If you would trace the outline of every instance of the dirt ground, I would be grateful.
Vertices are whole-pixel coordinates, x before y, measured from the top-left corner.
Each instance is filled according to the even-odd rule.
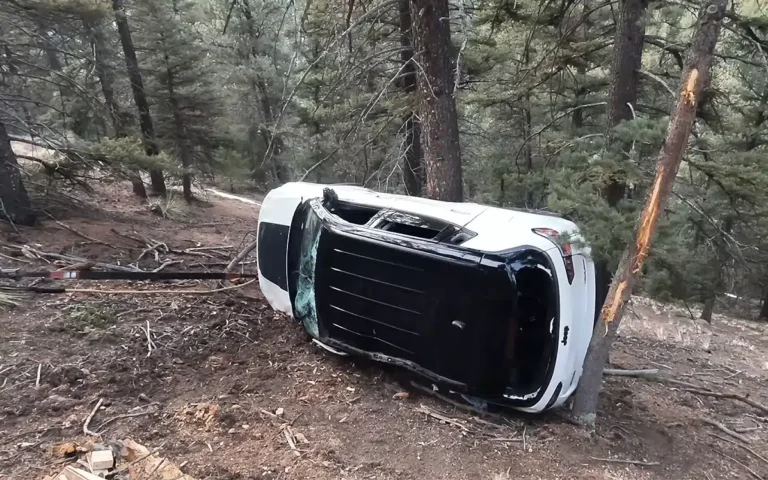
[[[254,284],[210,295],[154,294],[143,295],[76,293],[29,296],[19,308],[0,310],[0,479],[39,479],[62,468],[61,460],[51,456],[52,445],[69,440],[84,442],[83,423],[100,398],[104,401],[89,427],[100,432],[102,443],[129,437],[166,457],[196,479],[607,479],[768,479],[768,414],[739,401],[686,392],[687,387],[627,377],[605,378],[598,429],[593,435],[567,422],[566,410],[535,416],[511,412],[498,416],[483,416],[465,411],[412,387],[404,372],[365,361],[336,357],[312,345],[298,326],[270,309]],[[59,268],[18,254],[18,245],[28,245],[37,251],[79,256],[124,265],[135,261],[150,244],[164,243],[176,253],[145,253],[139,266],[154,269],[167,261],[182,261],[167,268],[220,270],[256,226],[259,206],[214,196],[191,205],[173,204],[171,219],[150,214],[147,203],[132,198],[122,184],[103,187],[96,196],[68,207],[65,200],[50,202],[50,214],[79,233],[112,246],[92,242],[48,219],[32,230],[0,225],[0,268]],[[662,375],[717,392],[736,392],[764,405],[768,404],[768,326],[716,315],[713,327],[689,317],[686,310],[636,297],[611,358],[612,366],[625,369],[658,368]],[[174,285],[72,282],[68,288],[216,288],[215,282],[178,282]],[[716,421],[749,440],[744,444],[705,421]],[[298,443],[293,451],[284,433],[287,424]],[[425,408],[451,419],[446,423],[424,413]],[[254,273],[253,257],[244,269]],[[625,459],[647,464],[618,463]]]

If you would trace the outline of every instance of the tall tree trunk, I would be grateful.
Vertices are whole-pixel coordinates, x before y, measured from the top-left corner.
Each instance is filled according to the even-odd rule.
[[[187,132],[180,105],[175,90],[174,77],[166,47],[164,45],[164,58],[166,69],[166,85],[168,93],[168,98],[171,108],[174,122],[176,142],[182,164],[182,180],[183,196],[187,202],[192,201],[193,197],[191,186],[192,184],[192,154],[190,150],[187,136]]]
[[[421,195],[424,182],[423,176],[421,138],[421,126],[416,113],[411,109],[404,114],[403,121],[404,142],[403,163],[403,178],[407,195],[417,196]],[[414,50],[413,52],[412,25],[409,0],[399,0],[399,21],[401,49],[401,58],[403,66],[402,75],[402,88],[411,102],[415,103],[416,81],[416,67],[413,60]]]
[[[709,84],[712,58],[728,0],[710,0],[704,6],[699,16],[697,29],[690,47],[686,67],[683,71],[680,96],[671,116],[664,144],[659,154],[655,178],[646,200],[645,206],[640,214],[635,232],[635,240],[626,249],[612,282],[589,346],[579,387],[574,399],[573,414],[578,421],[594,427],[603,370],[635,282],[641,273],[644,262],[648,254],[652,238],[671,191],[694,122],[697,104],[705,87]]]
[[[82,20],[84,27],[93,48],[94,53],[95,71],[99,81],[116,138],[124,138],[126,134],[122,119],[121,110],[114,91],[114,72],[108,64],[109,51],[104,33],[99,19],[95,19],[84,16]],[[130,171],[129,175],[134,195],[146,199],[147,195],[143,181],[137,171]]]
[[[7,220],[15,224],[29,226],[34,225],[36,218],[32,212],[28,195],[23,183],[19,165],[4,124],[0,121],[0,219]]]
[[[768,288],[765,288],[765,292],[763,296],[762,304],[760,312],[758,316],[758,320],[768,321]]]
[[[274,117],[272,105],[269,94],[269,90],[266,82],[260,74],[256,73],[255,92],[259,98],[259,102],[266,125],[262,130],[268,151],[266,153],[267,157],[271,159],[274,177],[282,184],[290,181],[290,173],[288,168],[284,165],[279,156],[283,146],[283,139],[279,134],[275,133],[273,139],[272,128],[276,120]],[[255,67],[258,57],[258,50],[257,45],[259,41],[259,33],[256,27],[249,0],[239,0],[242,2],[241,9],[248,29],[250,46],[250,51]]]
[[[122,0],[113,0],[112,3],[115,14],[115,19],[125,58],[129,78],[135,103],[138,110],[140,126],[145,143],[145,149],[148,156],[154,156],[158,154],[159,150],[155,141],[155,134],[148,103],[131,33]],[[162,169],[156,167],[149,169],[152,188],[155,193],[164,196],[167,192]]]
[[[426,173],[426,196],[433,199],[459,202],[463,200],[462,168],[456,104],[454,96],[454,76],[452,70],[452,60],[453,50],[450,38],[450,19],[448,0],[411,0],[411,8],[412,34],[416,61],[419,66],[418,84],[419,110],[422,124],[421,135],[421,143]]]
[[[612,89],[608,109],[606,136],[608,147],[611,143],[611,130],[622,122],[633,118],[632,110],[635,106],[637,100],[648,4],[648,0],[622,0],[618,19],[614,44],[612,74]],[[597,286],[596,290],[598,305],[605,300],[611,280],[611,272],[608,259],[597,262],[596,269]],[[603,190],[603,196],[611,207],[616,207],[626,194],[626,185],[624,181],[615,177],[609,179]]]
[[[711,324],[712,322],[712,318],[716,297],[714,293],[705,300],[700,318],[706,321]]]

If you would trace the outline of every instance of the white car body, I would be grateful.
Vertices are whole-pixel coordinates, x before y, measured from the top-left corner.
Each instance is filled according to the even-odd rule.
[[[261,290],[272,307],[291,316],[295,316],[295,306],[285,279],[290,278],[289,261],[273,257],[287,256],[291,225],[300,206],[310,200],[323,198],[325,189],[332,189],[340,203],[400,213],[421,218],[435,219],[473,234],[451,250],[484,257],[524,247],[533,251],[539,251],[548,257],[553,271],[543,267],[556,285],[556,314],[550,321],[550,331],[555,324],[558,332],[551,332],[554,343],[553,363],[548,364],[547,379],[534,391],[525,394],[505,393],[499,401],[522,411],[538,412],[563,404],[577,387],[587,349],[593,330],[595,314],[595,282],[594,265],[574,223],[556,216],[505,209],[469,203],[451,203],[413,197],[381,193],[355,186],[289,183],[270,191],[262,203],[259,220],[259,237],[261,241],[263,230],[277,232],[264,239],[264,247],[259,246],[259,278]],[[558,244],[563,237],[540,234],[552,230],[555,235],[567,235],[572,249],[570,259],[572,274],[569,281],[564,250]],[[328,349],[340,353],[351,353],[336,345],[327,345]],[[376,232],[395,237],[408,237],[398,233]],[[353,227],[362,232],[366,228],[376,229],[370,226]],[[323,344],[323,339],[313,335],[318,343]],[[382,360],[382,355],[374,355],[373,359]],[[277,262],[273,268],[266,263]],[[283,266],[285,277],[280,277]],[[548,310],[534,311],[541,314]],[[265,273],[267,269],[277,273]],[[417,240],[422,243],[431,240]]]

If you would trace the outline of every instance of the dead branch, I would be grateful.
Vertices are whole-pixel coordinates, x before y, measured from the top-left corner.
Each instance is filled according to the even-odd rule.
[[[180,260],[176,260],[172,261],[167,261],[162,264],[157,268],[152,271],[154,273],[160,272],[169,266],[184,263]]]
[[[136,237],[126,234],[121,233],[115,229],[113,228],[112,227],[111,232],[119,236],[127,239],[137,243],[142,246],[146,246],[146,242]]]
[[[658,374],[659,370],[657,369],[625,370],[621,369],[604,369],[604,375],[619,376],[641,377],[645,377],[650,375],[654,375]]]
[[[711,419],[702,417],[700,419],[701,421],[717,428],[723,432],[745,443],[751,443],[751,440],[742,435],[735,432],[727,427],[721,423]]]
[[[165,247],[165,248],[167,252],[168,248],[166,244],[162,242],[157,242],[151,245],[150,245],[142,251],[140,255],[137,259],[135,263],[139,264],[138,263],[143,257],[151,252],[155,252],[157,256],[157,252],[160,247]]]
[[[706,390],[702,390],[697,388],[683,390],[686,392],[716,398],[720,398],[738,400],[759,410],[768,415],[768,407],[753,400],[744,395],[730,392],[714,392]]]
[[[606,369],[604,374],[618,376],[629,376],[654,381],[665,384],[685,387],[682,391],[699,395],[717,398],[730,399],[737,400],[763,412],[768,414],[768,406],[762,404],[752,399],[747,396],[731,392],[716,392],[708,390],[704,390],[701,386],[675,379],[664,377],[652,372],[653,369],[632,371],[630,370],[624,370]]]
[[[98,262],[92,262],[85,258],[67,255],[56,254],[56,253],[43,252],[33,248],[28,245],[16,245],[8,244],[9,247],[17,249],[27,256],[29,258],[35,258],[46,260],[50,259],[67,261],[73,263],[90,263],[94,266],[102,269],[115,271],[132,272],[141,271],[140,269],[133,267],[128,267]]]
[[[106,242],[96,239],[85,234],[62,222],[58,220],[51,215],[47,212],[43,212],[58,225],[65,229],[70,231],[80,237],[88,241],[99,244],[104,245],[113,249],[118,249],[118,248]]]
[[[144,411],[130,413],[118,415],[110,418],[106,420],[98,427],[99,435],[104,431],[105,427],[114,422],[121,419],[130,418],[146,415],[153,413],[157,410],[152,408],[151,409]]]
[[[711,435],[717,438],[726,442],[734,445],[747,451],[767,465],[768,465],[768,459],[755,452],[754,450],[747,446],[730,439],[713,433]]]
[[[643,466],[657,466],[661,464],[658,462],[649,462],[636,460],[626,459],[614,459],[610,458],[590,457],[591,460],[613,463],[629,464]]]
[[[282,431],[287,441],[290,448],[294,453],[295,455],[299,456],[300,454],[296,445],[295,436],[290,426],[286,424],[282,426]]]
[[[157,348],[151,337],[151,332],[149,320],[146,320],[146,329],[140,327],[144,332],[146,336],[147,342],[148,353],[146,354],[148,359],[151,355],[152,351]]]
[[[746,469],[752,476],[758,480],[762,480],[764,479],[753,470],[745,464],[734,458],[729,456],[723,452],[715,449],[714,451],[718,453],[727,459],[730,460]]]
[[[99,434],[90,430],[89,429],[89,425],[94,416],[103,403],[103,399],[100,398],[94,408],[88,416],[85,421],[83,425],[83,431],[84,435],[99,436]]]
[[[252,251],[257,247],[258,243],[258,238],[246,246],[227,266],[224,270],[224,273],[229,273],[233,269]]]

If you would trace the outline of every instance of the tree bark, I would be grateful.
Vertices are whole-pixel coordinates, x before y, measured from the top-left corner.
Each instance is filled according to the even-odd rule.
[[[575,395],[572,414],[577,421],[594,427],[602,378],[602,373],[635,282],[641,273],[644,262],[648,254],[652,238],[671,191],[691,130],[702,91],[709,83],[712,58],[728,0],[710,0],[704,6],[699,16],[697,29],[690,47],[686,67],[683,71],[680,96],[671,116],[664,144],[658,156],[656,175],[635,229],[635,241],[627,247],[612,282],[589,346],[578,390]]]
[[[706,321],[711,324],[715,301],[716,301],[716,296],[712,295],[705,300],[700,318]]]
[[[766,288],[763,297],[761,309],[759,314],[758,317],[759,320],[768,321],[768,288]]]
[[[632,110],[636,104],[637,100],[645,32],[645,20],[649,0],[622,0],[618,19],[616,23],[617,27],[614,44],[612,73],[613,79],[607,118],[606,133],[607,146],[611,144],[611,132],[620,122],[633,119]],[[596,286],[597,301],[599,305],[605,300],[612,277],[608,259],[596,263],[596,270],[598,282]],[[603,196],[611,207],[616,207],[626,194],[626,183],[622,180],[611,176],[603,189]]]
[[[112,4],[115,15],[115,22],[117,26],[125,58],[128,75],[131,85],[133,95],[139,115],[140,128],[145,142],[145,148],[147,156],[154,156],[158,154],[159,150],[155,141],[155,134],[150,112],[149,104],[147,100],[142,77],[139,67],[132,36],[123,4],[123,0],[113,0]],[[152,188],[155,193],[164,196],[167,192],[162,169],[156,167],[149,169]]]
[[[421,144],[426,174],[426,196],[433,199],[458,202],[463,201],[463,186],[459,134],[456,105],[454,94],[454,76],[452,70],[452,60],[453,50],[450,38],[450,16],[447,0],[411,0],[410,9],[415,58],[418,74],[418,87],[419,109],[421,120]]]
[[[166,85],[168,93],[168,100],[171,107],[175,130],[176,142],[182,164],[182,180],[183,196],[187,202],[193,201],[193,196],[191,187],[192,183],[192,154],[190,150],[187,135],[187,129],[182,114],[180,105],[176,94],[174,80],[174,75],[166,47],[165,49],[164,58],[166,69]]]
[[[271,160],[274,177],[277,179],[278,183],[283,184],[290,181],[290,171],[283,163],[279,156],[282,150],[284,143],[281,135],[276,132],[273,134],[273,126],[276,120],[273,113],[272,103],[269,94],[269,89],[267,83],[261,75],[257,73],[254,84],[255,88],[255,94],[259,97],[259,102],[266,127],[262,128],[263,136],[268,150],[266,154]],[[242,0],[241,10],[247,26],[249,35],[250,49],[252,60],[257,61],[259,52],[257,46],[260,40],[250,5],[249,0]]]
[[[0,121],[0,219],[8,220],[14,224],[29,226],[34,225],[36,218],[32,212],[28,195],[22,180],[21,172],[14,152],[11,146],[11,142],[4,125]]]
[[[403,178],[407,195],[421,196],[424,182],[423,175],[421,140],[421,126],[415,111],[410,110],[403,116],[404,147],[403,158]],[[409,0],[399,0],[399,20],[401,49],[401,59],[403,64],[401,85],[403,90],[407,95],[410,101],[416,102],[415,94],[416,90],[416,66],[413,59],[413,50],[412,25]]]

